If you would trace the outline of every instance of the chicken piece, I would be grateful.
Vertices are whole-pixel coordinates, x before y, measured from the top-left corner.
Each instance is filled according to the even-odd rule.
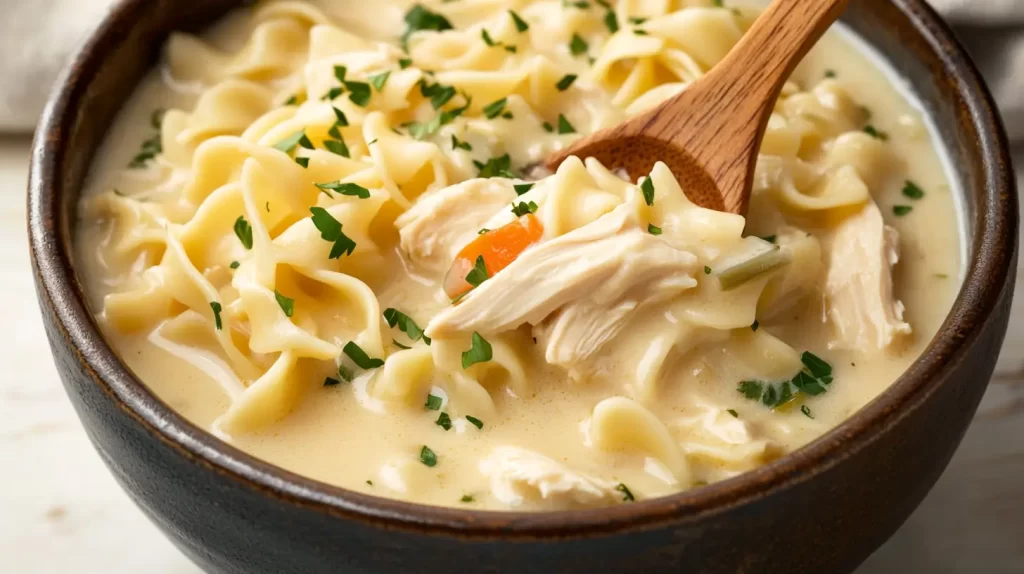
[[[846,219],[835,231],[826,282],[826,315],[834,328],[836,339],[830,343],[830,347],[865,351],[873,348],[884,349],[891,345],[898,337],[912,333],[911,326],[903,320],[904,305],[893,296],[892,269],[899,259],[899,233],[893,228],[884,224],[880,209],[871,201],[858,213]]]
[[[460,249],[475,239],[485,223],[498,212],[507,207],[517,196],[511,184],[497,179],[475,179],[442,189],[420,199],[407,211],[397,218],[395,223],[399,230],[401,248],[410,258],[413,263],[438,271],[448,267]]]
[[[457,305],[441,312],[428,325],[426,331],[430,337],[445,338],[468,332],[497,333],[514,329],[525,323],[537,325],[557,310],[575,301],[590,301],[606,310],[634,304],[649,294],[666,291],[677,294],[698,284],[692,276],[698,260],[692,253],[676,249],[661,239],[640,229],[631,215],[629,205],[624,205],[594,222],[562,236],[529,248],[507,267],[475,288]]]
[[[621,498],[615,483],[575,471],[566,466],[538,453],[512,446],[499,446],[478,463],[481,473],[490,478],[492,496],[510,507],[520,506],[526,503],[539,503],[546,500],[548,508],[557,509],[608,505]]]

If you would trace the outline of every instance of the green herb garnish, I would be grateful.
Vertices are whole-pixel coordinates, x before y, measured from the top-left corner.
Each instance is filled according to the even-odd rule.
[[[479,429],[482,430],[484,423],[479,419],[475,417],[467,415],[466,420],[475,426]]]
[[[708,266],[704,266],[704,271],[706,275],[710,275],[712,273],[712,269]]]
[[[469,143],[460,141],[454,134],[451,137],[451,142],[453,151],[457,149],[462,149],[468,151],[472,151],[472,147]]]
[[[412,65],[412,60],[408,58],[403,58],[398,60],[398,64],[400,68],[404,70]]]
[[[512,211],[518,218],[528,214],[535,213],[538,208],[537,204],[532,201],[528,202],[521,202],[517,203],[513,202],[512,207]]]
[[[652,225],[654,224],[649,224],[648,228],[648,232],[652,235],[662,235],[662,229],[659,227]]]
[[[382,91],[390,75],[391,71],[387,71],[382,73],[370,76],[369,77],[369,82],[378,92]]]
[[[276,300],[282,310],[287,317],[291,318],[294,313],[294,309],[295,299],[286,297],[276,290],[274,292]]]
[[[253,229],[243,216],[241,216],[234,222],[234,232],[242,244],[247,250],[251,250],[253,246]]]
[[[232,261],[230,265],[228,266],[232,269],[236,269],[240,266],[240,262],[236,261]]]
[[[439,32],[453,29],[451,23],[442,15],[431,11],[419,4],[414,6],[405,14],[404,19],[407,26],[406,30],[401,38],[402,46],[406,47],[410,36],[415,32],[420,31],[430,30]]]
[[[635,497],[630,490],[625,484],[621,483],[614,488],[623,494],[623,502],[630,502],[635,501]]]
[[[917,200],[923,198],[925,194],[923,190],[917,185],[913,181],[907,180],[902,190],[903,195],[909,198]]]
[[[366,199],[370,197],[369,190],[357,184],[348,182],[344,182],[340,181],[324,183],[313,183],[316,187],[326,192],[332,191],[347,196],[357,197],[361,199]]]
[[[463,495],[460,500],[464,503],[470,503],[474,502],[474,497],[471,495]]]
[[[441,427],[446,431],[451,430],[452,424],[449,414],[445,412],[441,412],[435,422],[436,425]]]
[[[520,196],[530,191],[534,187],[535,183],[528,183],[524,184],[517,184],[513,186],[516,193]]]
[[[577,133],[575,129],[567,119],[564,115],[560,114],[558,118],[558,132],[560,135]]]
[[[493,119],[504,112],[507,102],[507,98],[502,98],[485,106],[482,111],[488,119]]]
[[[490,361],[493,357],[492,347],[478,332],[474,332],[472,336],[472,345],[470,350],[463,352],[462,357],[462,365],[465,370],[473,365]]]
[[[559,91],[564,91],[567,89],[577,80],[578,76],[574,74],[567,74],[560,79],[556,86]]]
[[[611,33],[615,33],[619,31],[619,26],[617,18],[615,12],[611,10],[608,10],[605,15],[604,19],[604,23]]]
[[[751,325],[751,330],[755,332],[758,330],[759,326],[759,321],[755,319],[753,323]]]
[[[511,159],[509,153],[502,156],[488,159],[487,163],[482,163],[474,160],[474,165],[479,169],[478,178],[502,177],[509,178],[516,178],[517,176],[511,169]]]
[[[913,210],[912,206],[906,205],[894,205],[893,208],[893,215],[900,217],[904,216],[908,214]]]
[[[407,335],[414,342],[422,338],[426,344],[431,345],[431,339],[427,337],[413,319],[401,312],[393,308],[389,308],[382,313],[384,318],[390,327],[393,328],[397,325],[399,329]]]
[[[569,48],[572,55],[577,56],[586,53],[588,50],[588,46],[587,42],[582,39],[578,34],[574,34],[569,45]]]
[[[306,137],[305,130],[302,130],[290,136],[273,146],[274,148],[286,153],[291,153],[298,145],[301,140]]]
[[[329,255],[329,259],[338,259],[343,255],[351,255],[354,251],[356,247],[356,242],[343,233],[342,224],[333,217],[326,209],[319,207],[311,207],[310,210],[312,214],[311,218],[315,226],[321,233],[321,237],[326,241],[334,243],[331,251]]]
[[[324,140],[324,146],[330,152],[343,157],[350,158],[350,151],[343,139],[334,140]],[[324,188],[320,187],[323,191]]]
[[[443,399],[440,397],[432,394],[428,394],[427,400],[424,406],[427,410],[435,411],[439,411],[443,404]]]
[[[869,124],[863,128],[863,132],[873,137],[882,141],[888,141],[889,137],[888,133],[879,130],[874,126]]]
[[[518,32],[522,33],[529,29],[529,24],[518,15],[515,11],[509,10],[509,14],[513,21]]]
[[[474,267],[467,274],[465,279],[467,283],[474,287],[477,287],[489,278],[488,272],[482,254],[476,258]]]
[[[420,453],[420,460],[425,466],[432,467],[436,466],[438,461],[437,456],[429,447],[423,446]]]
[[[814,419],[814,417],[811,412],[810,408],[806,405],[802,405],[800,410],[803,414],[809,418]]]
[[[732,409],[728,409],[727,412],[735,418],[739,418],[738,412],[736,410]]]
[[[645,202],[649,206],[653,206],[655,195],[655,188],[651,176],[644,179],[641,185],[641,189]]]
[[[219,302],[213,301],[215,302],[210,302],[210,306],[213,312],[215,320],[215,325],[217,330],[222,330],[222,322],[221,315],[222,307]]]
[[[349,341],[343,348],[343,352],[358,366],[362,369],[367,370],[378,368],[384,365],[384,359],[373,358],[369,357],[365,351],[357,344],[353,341]]]

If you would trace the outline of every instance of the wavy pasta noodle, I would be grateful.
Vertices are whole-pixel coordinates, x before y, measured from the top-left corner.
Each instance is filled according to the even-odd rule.
[[[828,35],[794,74],[773,109],[757,165],[750,211],[743,217],[695,205],[661,162],[649,173],[628,175],[589,158],[569,158],[552,174],[534,166],[581,137],[656,106],[698,81],[733,49],[758,11],[701,0],[379,2],[371,5],[343,0],[282,0],[240,9],[204,36],[172,34],[160,65],[127,106],[95,167],[79,213],[78,250],[86,287],[103,331],[124,359],[163,400],[219,437],[285,468],[344,487],[412,501],[478,508],[543,510],[615,505],[692,488],[755,468],[818,437],[885,388],[922,349],[952,300],[959,261],[955,234],[936,239],[927,232],[955,219],[935,140],[921,136],[920,115],[877,64],[838,33]]]

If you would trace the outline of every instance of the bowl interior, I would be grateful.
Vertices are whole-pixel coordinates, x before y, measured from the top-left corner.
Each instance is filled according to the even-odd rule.
[[[86,305],[72,260],[75,205],[94,156],[122,104],[158,57],[160,49],[170,31],[198,30],[244,0],[125,0],[80,51],[60,82],[37,133],[30,182],[29,228],[40,297],[49,304],[62,330],[95,376],[151,433],[173,443],[185,456],[201,458],[236,479],[249,482],[278,496],[321,507],[326,511],[367,516],[397,524],[430,525],[463,531],[496,532],[508,535],[554,531],[571,524],[573,531],[614,529],[689,516],[695,519],[809,479],[851,450],[867,448],[899,416],[918,405],[928,394],[929,385],[956,359],[990,313],[1015,260],[1017,212],[1006,139],[990,97],[973,65],[938,16],[920,0],[861,0],[852,3],[843,21],[884,55],[905,76],[936,121],[961,181],[968,257],[966,279],[952,310],[924,355],[888,390],[840,426],[797,452],[740,477],[669,497],[603,509],[546,513],[486,512],[432,507],[369,496],[306,479],[249,456],[189,423],[153,395],[117,358],[103,338]]]

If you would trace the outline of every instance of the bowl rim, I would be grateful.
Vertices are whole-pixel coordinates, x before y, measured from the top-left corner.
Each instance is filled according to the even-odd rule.
[[[517,540],[588,537],[695,522],[807,482],[869,446],[935,392],[945,374],[961,363],[996,309],[1014,263],[1017,245],[1017,201],[1007,138],[992,97],[973,63],[940,16],[922,0],[890,0],[938,59],[951,79],[984,162],[981,171],[982,186],[966,277],[949,314],[921,356],[886,390],[834,429],[800,449],[766,465],[727,480],[672,495],[605,508],[551,512],[491,511],[433,506],[364,494],[303,477],[247,454],[183,418],[157,397],[121,362],[101,334],[75,276],[72,256],[61,239],[68,225],[62,218],[63,175],[70,161],[66,147],[79,107],[121,23],[139,18],[149,0],[121,0],[82,45],[62,75],[46,107],[33,143],[28,192],[28,229],[32,263],[43,315],[48,315],[76,359],[97,386],[150,435],[185,458],[247,488],[306,509],[387,528],[472,539],[497,538]]]

